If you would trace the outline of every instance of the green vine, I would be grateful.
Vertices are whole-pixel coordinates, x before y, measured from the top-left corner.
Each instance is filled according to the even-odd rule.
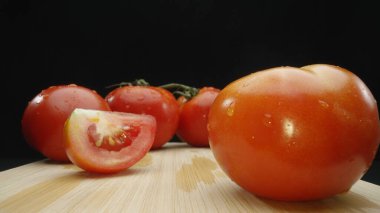
[[[167,84],[159,86],[160,87],[168,90],[172,92],[172,94],[176,96],[176,97],[183,96],[187,99],[189,100],[198,94],[199,90],[198,88],[188,86],[183,84],[174,83],[171,83]]]
[[[188,86],[183,84],[175,83],[171,83],[159,86],[158,87],[165,89],[169,91],[177,98],[181,96],[183,96],[188,100],[189,100],[198,94],[199,90],[198,88]],[[127,86],[151,86],[148,82],[143,79],[137,79],[131,82],[122,82],[117,84],[113,84],[106,87],[107,88],[111,88]]]

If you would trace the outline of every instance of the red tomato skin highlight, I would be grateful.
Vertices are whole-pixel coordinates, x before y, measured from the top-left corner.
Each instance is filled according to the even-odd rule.
[[[173,95],[165,89],[151,86],[124,86],[111,91],[105,98],[109,105],[112,111],[126,112],[130,113],[145,114],[151,115],[155,117],[157,124],[157,129],[155,139],[151,149],[158,149],[171,140],[177,130],[179,118],[179,105]]]
[[[66,154],[63,143],[63,128],[66,120],[75,108],[83,108],[103,110],[109,111],[110,109],[108,105],[101,96],[94,91],[84,87],[72,84],[70,85],[64,85],[52,86],[42,91],[29,102],[24,112],[23,117],[21,122],[23,135],[27,143],[51,160],[67,162],[69,160]]]
[[[288,67],[280,67],[257,72],[237,80],[233,82],[223,89],[215,101],[210,111],[209,118],[209,131],[210,145],[217,162],[230,178],[240,186],[258,196],[279,200],[292,201],[314,200],[326,198],[349,190],[353,184],[363,176],[370,166],[378,149],[380,138],[379,116],[376,101],[370,91],[360,79],[348,70],[332,65],[317,64],[300,68]]]
[[[196,96],[188,101],[184,97],[180,97],[177,102],[181,103],[180,111],[180,115],[178,128],[176,133],[179,138],[184,141],[193,146],[200,147],[209,147],[207,126],[208,114],[211,106],[214,101],[220,90],[212,87],[203,87]]]

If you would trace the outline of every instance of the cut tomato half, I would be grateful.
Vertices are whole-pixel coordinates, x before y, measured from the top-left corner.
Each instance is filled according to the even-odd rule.
[[[141,159],[150,149],[154,140],[156,128],[156,122],[154,117],[149,115],[115,112],[102,111],[98,110],[82,109],[79,108],[74,110],[65,123],[64,132],[64,139],[66,152],[72,163],[87,171],[97,173],[114,173],[129,168]]]

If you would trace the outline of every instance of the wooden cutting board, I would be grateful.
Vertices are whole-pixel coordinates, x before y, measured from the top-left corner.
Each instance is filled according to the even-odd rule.
[[[218,166],[209,148],[192,148],[183,143],[169,143],[163,149],[149,152],[139,163],[122,173],[111,175],[103,175],[89,174],[70,164],[57,164],[47,160],[40,161],[12,169],[0,172],[0,212],[122,212],[252,212],[292,212],[296,211],[319,212],[380,212],[380,186],[362,181],[357,182],[349,192],[332,198],[319,201],[307,202],[280,202],[257,198],[239,187],[224,174]]]

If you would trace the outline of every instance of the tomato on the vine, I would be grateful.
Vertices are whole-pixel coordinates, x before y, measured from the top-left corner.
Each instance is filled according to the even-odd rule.
[[[221,167],[232,180],[245,189],[256,195],[273,199],[295,201],[321,199],[348,191],[353,184],[360,179],[370,166],[376,154],[379,145],[380,137],[379,115],[376,101],[370,91],[362,80],[350,71],[336,66],[319,64],[299,68],[289,67],[278,67],[254,73],[233,82],[222,89],[211,108],[209,116],[209,128],[210,146],[217,161]]]
[[[157,124],[156,134],[152,149],[157,149],[161,147],[166,143],[171,140],[175,133],[178,125],[179,113],[179,105],[173,95],[165,89],[158,87],[150,86],[127,85],[115,89],[108,94],[105,99],[109,105],[112,111],[126,112],[151,115],[155,117]]]
[[[72,84],[70,85],[62,85],[49,87],[49,88],[42,91],[30,101],[25,110],[22,119],[22,130],[26,140],[29,144],[48,158],[58,161],[69,161],[64,148],[63,141],[63,128],[66,120],[75,108],[82,108],[104,110],[110,110],[109,106],[103,98],[94,91],[84,87]]]
[[[75,109],[66,122],[64,129],[64,139],[67,155],[74,164],[87,171],[97,173],[113,173],[121,171],[128,168],[133,165],[143,157],[150,149],[153,143],[156,129],[156,122],[153,116],[118,112],[114,112],[84,109]]]
[[[209,147],[208,137],[207,124],[209,110],[220,90],[212,87],[202,87],[196,95],[189,100],[184,96],[180,96],[177,101],[181,104],[180,111],[180,115],[178,128],[176,133],[179,138],[184,141],[191,145],[201,147]]]

